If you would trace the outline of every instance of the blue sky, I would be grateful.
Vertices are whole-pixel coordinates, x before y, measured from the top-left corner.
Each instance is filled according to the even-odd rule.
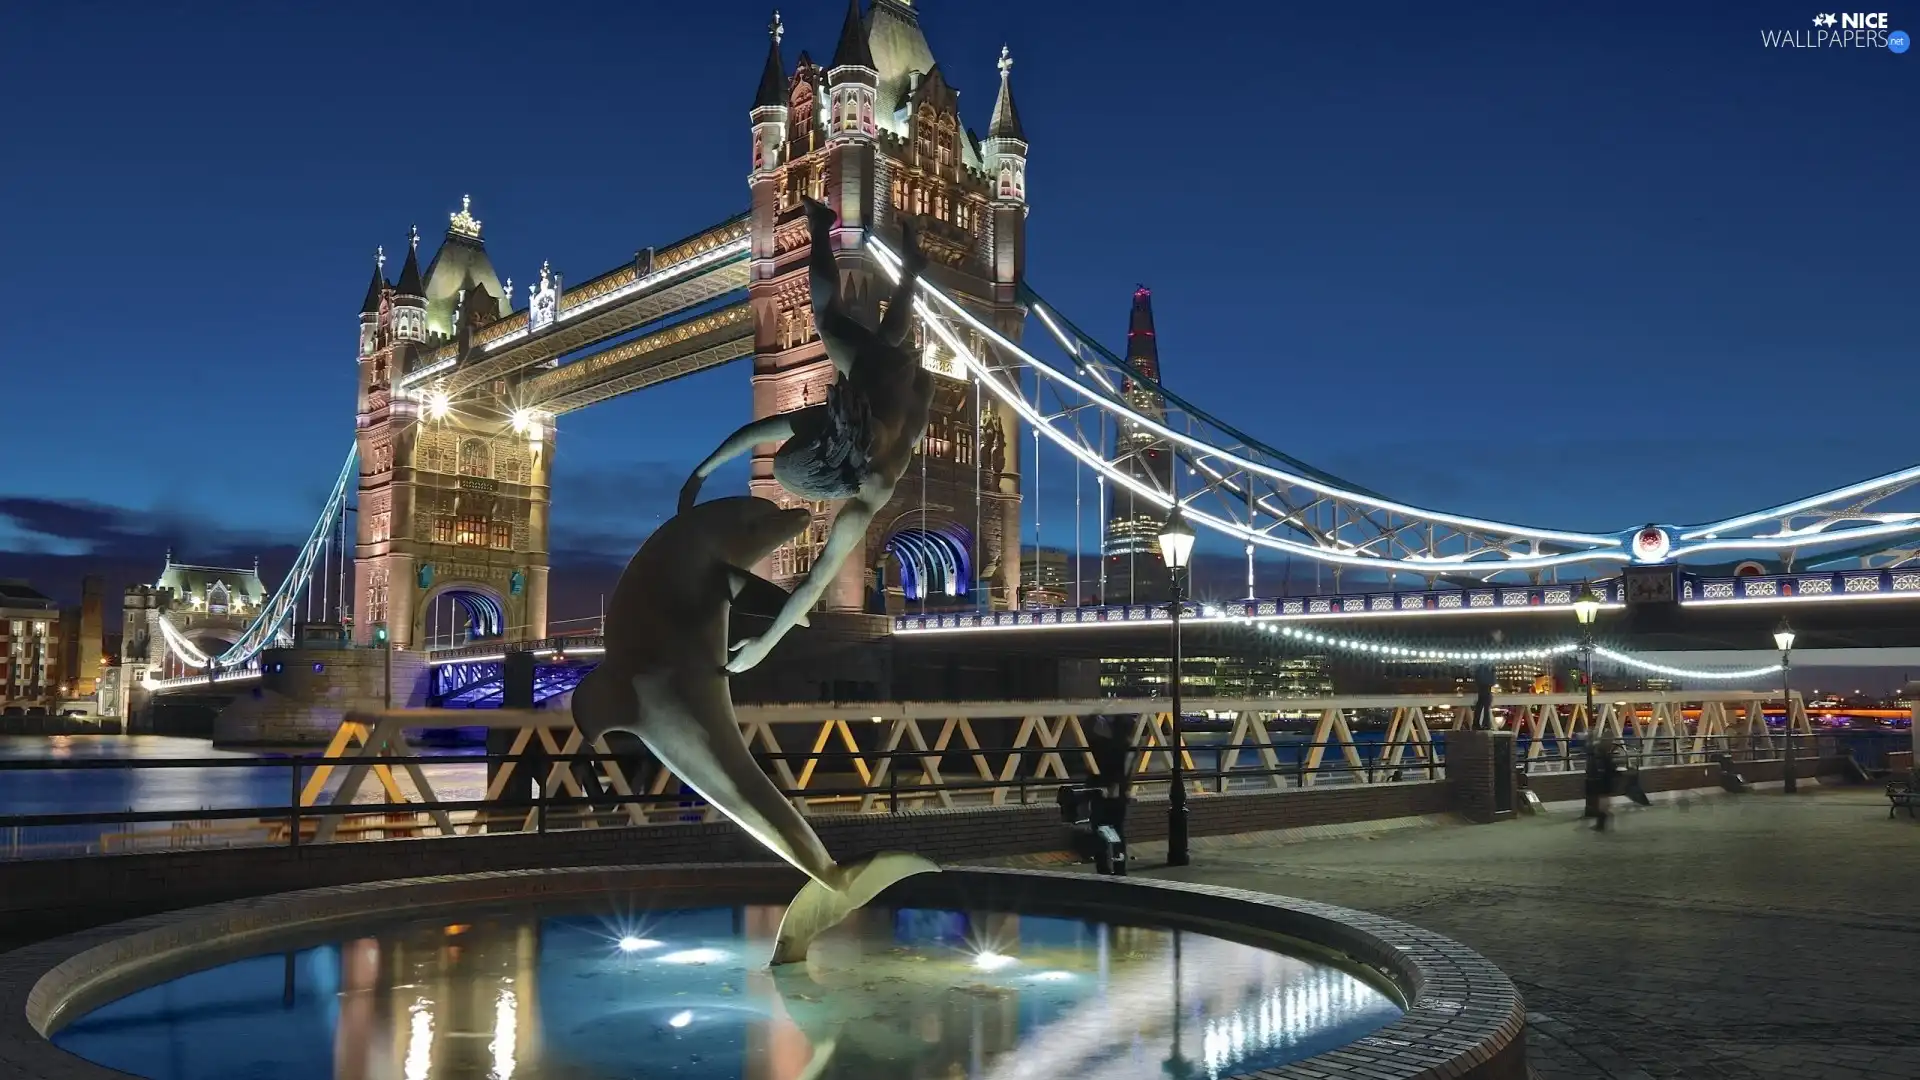
[[[1877,49],[1764,49],[1761,30],[1808,27],[1815,10],[1795,4],[1214,4],[1171,18],[1165,3],[919,0],[932,47],[975,129],[986,127],[1000,45],[1008,43],[1031,153],[1030,281],[1073,319],[1119,345],[1134,284],[1153,286],[1166,381],[1220,416],[1321,467],[1411,502],[1565,529],[1719,517],[1915,463],[1909,406],[1920,386],[1911,312],[1920,283],[1912,242],[1920,56]],[[527,282],[545,259],[577,281],[745,208],[749,104],[765,50],[768,4],[717,0],[701,4],[375,4],[13,5],[0,19],[0,87],[14,103],[0,185],[0,280],[12,323],[4,342],[10,464],[0,482],[0,575],[37,554],[194,547],[223,553],[301,538],[352,436],[355,316],[375,244],[399,251],[412,222],[433,238],[469,192],[499,273]],[[565,417],[557,446],[555,558],[623,560],[697,460],[750,410],[745,369],[736,366]],[[788,2],[786,54],[828,57],[844,8],[833,0]],[[1070,490],[1065,463],[1047,458],[1049,498]]]

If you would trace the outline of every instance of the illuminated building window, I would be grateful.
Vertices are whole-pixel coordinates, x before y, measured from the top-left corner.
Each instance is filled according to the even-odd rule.
[[[511,521],[499,520],[490,523],[489,540],[489,546],[496,549],[509,550],[513,548],[513,530]]]
[[[484,546],[487,541],[489,523],[486,518],[474,516],[463,516],[455,519],[453,543],[470,546]]]
[[[466,476],[485,477],[490,474],[490,463],[488,449],[485,443],[478,439],[467,439],[460,445],[459,456],[459,473]]]

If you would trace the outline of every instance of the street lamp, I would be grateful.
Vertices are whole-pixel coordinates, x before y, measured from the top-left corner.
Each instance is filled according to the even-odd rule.
[[[1585,705],[1587,722],[1591,733],[1595,721],[1593,713],[1593,659],[1595,647],[1594,626],[1602,602],[1591,588],[1590,584],[1584,583],[1573,603],[1576,616],[1581,627],[1582,639],[1581,643],[1584,661]]]
[[[1168,815],[1168,865],[1177,866],[1189,864],[1188,828],[1183,761],[1181,682],[1182,672],[1181,618],[1183,605],[1182,576],[1187,567],[1196,538],[1194,531],[1184,520],[1180,507],[1176,503],[1158,537],[1159,549],[1169,573],[1171,598],[1172,644],[1170,675],[1172,765]]]
[[[1781,656],[1785,749],[1783,757],[1783,792],[1789,795],[1797,793],[1797,778],[1795,772],[1795,759],[1791,712],[1789,680],[1790,651],[1796,635],[1784,618],[1772,636]]]

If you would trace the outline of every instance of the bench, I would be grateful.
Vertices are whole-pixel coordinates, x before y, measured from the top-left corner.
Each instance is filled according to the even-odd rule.
[[[1890,801],[1889,818],[1894,818],[1899,808],[1904,807],[1908,810],[1910,817],[1920,818],[1920,769],[1909,773],[1907,779],[1888,782],[1886,792]]]

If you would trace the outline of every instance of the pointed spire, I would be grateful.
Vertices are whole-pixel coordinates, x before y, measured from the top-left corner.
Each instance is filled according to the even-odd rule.
[[[769,26],[771,44],[754,103],[755,108],[771,106],[777,107],[786,105],[786,82],[780,54],[780,44],[784,34],[784,28],[779,12],[775,10]]]
[[[1025,140],[1010,84],[1010,73],[1014,62],[1008,47],[1004,45],[997,63],[1000,74],[1000,85],[988,134],[988,138]]]
[[[853,67],[876,68],[859,8],[859,0],[849,0],[848,12],[830,68]]]
[[[1151,301],[1151,291],[1141,284],[1134,294],[1127,339],[1127,362],[1144,376],[1157,382],[1161,379]]]
[[[383,248],[377,248],[372,278],[360,314],[374,314],[378,312],[382,294],[387,284],[383,275],[383,270],[385,259]]]
[[[394,287],[398,295],[425,298],[425,291],[417,259],[418,237],[418,230],[416,226],[411,231],[409,251],[400,276]]]

